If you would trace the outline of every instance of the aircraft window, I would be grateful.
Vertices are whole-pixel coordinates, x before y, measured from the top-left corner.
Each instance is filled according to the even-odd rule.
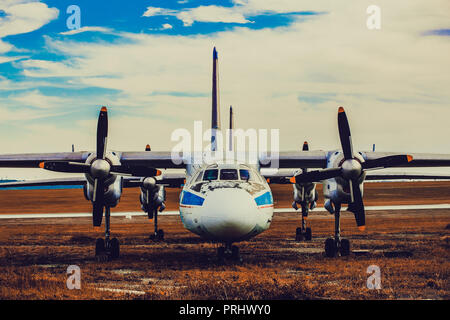
[[[220,174],[220,179],[223,180],[238,180],[238,176],[237,171],[236,169],[221,169]]]
[[[240,172],[240,176],[241,180],[249,180],[250,178],[250,173],[249,171],[244,169],[240,169],[239,172]]]
[[[245,169],[241,169],[239,170],[240,174],[241,180],[252,181],[258,180],[256,179],[256,175],[253,171]]]
[[[208,170],[205,170],[203,178],[204,181],[217,180],[218,176],[218,170],[216,169],[212,169]]]

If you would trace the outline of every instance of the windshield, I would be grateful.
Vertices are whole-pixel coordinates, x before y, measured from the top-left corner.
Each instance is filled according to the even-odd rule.
[[[216,169],[208,169],[210,170],[205,170],[204,177],[203,175],[203,180],[206,181],[217,180],[218,176],[218,170]]]
[[[238,180],[238,176],[237,171],[236,169],[222,169],[220,172],[220,179],[223,180]]]

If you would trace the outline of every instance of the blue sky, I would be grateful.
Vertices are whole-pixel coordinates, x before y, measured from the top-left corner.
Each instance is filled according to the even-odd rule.
[[[438,0],[424,2],[420,0],[378,1],[381,12],[381,30],[369,30],[366,25],[368,7],[373,2],[362,0],[340,1],[285,0],[173,1],[1,0],[0,10],[0,128],[2,153],[62,151],[69,150],[72,143],[79,149],[93,149],[96,119],[100,105],[107,105],[110,113],[110,147],[122,150],[139,150],[149,142],[155,150],[171,149],[171,132],[178,128],[192,129],[195,119],[209,124],[212,49],[215,45],[219,52],[222,121],[226,121],[227,106],[234,105],[237,126],[245,128],[279,128],[281,150],[296,150],[307,139],[314,148],[337,148],[336,109],[342,104],[348,112],[357,148],[368,150],[374,142],[383,150],[438,152],[450,151],[449,131],[447,121],[450,116],[450,71],[449,2]],[[81,8],[81,30],[67,29],[67,6],[76,4]]]

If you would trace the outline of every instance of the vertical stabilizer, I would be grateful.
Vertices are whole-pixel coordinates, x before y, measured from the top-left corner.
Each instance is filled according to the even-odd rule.
[[[213,53],[213,66],[212,89],[212,118],[211,127],[212,131],[211,140],[211,145],[212,151],[217,151],[217,141],[216,137],[217,135],[217,131],[220,130],[220,114],[219,91],[218,68],[218,54],[214,46]]]

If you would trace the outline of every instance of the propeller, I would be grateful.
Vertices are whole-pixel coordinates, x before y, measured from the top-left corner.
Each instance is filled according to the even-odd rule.
[[[93,205],[93,222],[94,226],[100,226],[102,219],[104,206],[105,186],[105,180],[112,174],[116,174],[149,177],[156,176],[162,173],[158,170],[144,166],[112,165],[106,158],[106,154],[108,130],[108,119],[107,108],[103,106],[100,111],[97,126],[96,149],[96,157],[92,163],[83,163],[63,161],[48,161],[39,163],[39,167],[47,170],[59,172],[82,173],[90,175],[94,180],[92,201]],[[150,149],[149,145],[146,149]]]
[[[318,182],[323,180],[340,177],[348,181],[350,189],[350,196],[351,200],[349,205],[348,210],[354,213],[357,226],[361,230],[365,230],[365,211],[359,181],[363,173],[368,170],[400,166],[412,161],[412,156],[408,155],[394,155],[366,161],[361,163],[359,159],[354,156],[352,141],[348,120],[343,107],[339,107],[338,112],[338,123],[339,135],[344,158],[341,167],[305,172],[294,177],[296,183]]]

